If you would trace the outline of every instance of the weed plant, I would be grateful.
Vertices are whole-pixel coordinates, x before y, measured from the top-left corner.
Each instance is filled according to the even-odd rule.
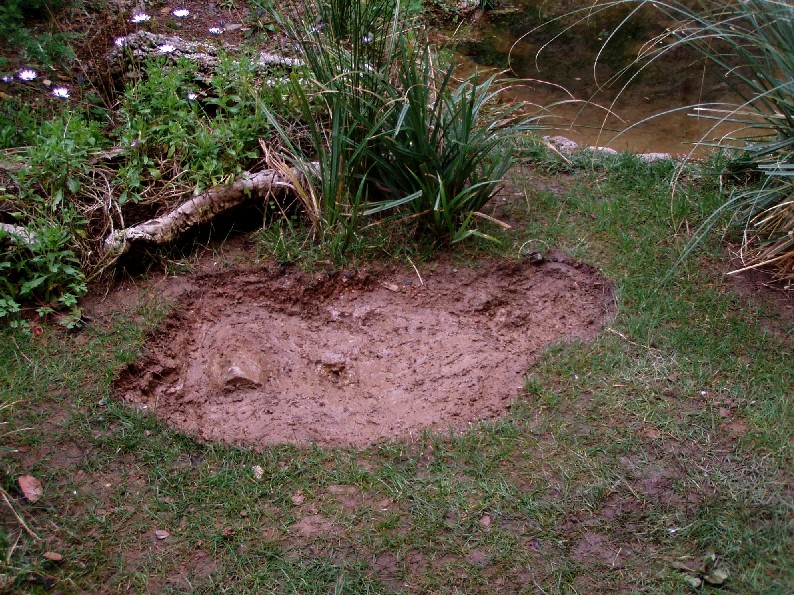
[[[22,187],[34,190],[42,197],[46,197],[44,207],[52,212],[57,210],[66,198],[76,198],[84,184],[90,185],[92,173],[91,156],[107,146],[109,142],[99,123],[90,121],[77,112],[68,112],[42,123],[34,143],[29,148],[26,154],[26,161],[18,180]]]
[[[258,139],[267,135],[270,126],[260,107],[270,103],[279,92],[278,88],[266,87],[256,80],[256,66],[254,61],[240,57],[225,57],[206,86],[200,84],[196,66],[184,60],[172,66],[164,60],[156,60],[147,65],[141,82],[128,86],[117,115],[120,125],[116,130],[121,146],[128,148],[128,155],[116,179],[120,202],[150,202],[159,200],[164,193],[183,194],[187,191],[199,193],[211,186],[228,183],[249,166],[258,155]]]
[[[28,229],[29,238],[14,237],[0,228],[0,322],[7,319],[12,327],[23,325],[21,315],[24,306],[35,309],[38,316],[44,316],[56,310],[75,308],[79,298],[88,291],[85,277],[75,253],[70,248],[70,229],[46,223]]]
[[[70,4],[70,0],[6,0],[0,7],[0,38],[20,52],[22,57],[43,67],[49,67],[75,60],[76,56],[69,43],[69,35],[50,31],[33,31],[29,25],[34,21],[43,22]]]
[[[25,102],[16,98],[9,98],[0,103],[0,150],[30,145],[35,142],[37,132],[41,124],[42,116],[39,111]]]

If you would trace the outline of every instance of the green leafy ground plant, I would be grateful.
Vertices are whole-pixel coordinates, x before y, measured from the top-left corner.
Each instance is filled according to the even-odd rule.
[[[68,229],[45,223],[38,226],[25,229],[25,238],[0,229],[0,322],[7,321],[13,326],[24,326],[24,319],[20,317],[27,310],[34,310],[37,316],[43,317],[57,310],[74,309],[79,299],[87,293],[86,279],[74,251],[69,248],[70,240]]]
[[[51,243],[7,252],[6,266],[23,267],[5,280],[17,289],[6,288],[9,309],[52,302],[49,297],[28,291],[29,273],[50,291],[62,288],[64,300],[79,293],[66,284],[44,279],[23,269],[30,250],[45,252],[54,276],[92,277],[101,272],[115,257],[103,251],[102,242],[114,229],[135,223],[164,207],[171,207],[190,195],[229,182],[256,163],[259,152],[259,139],[268,134],[271,127],[261,108],[266,104],[275,110],[283,106],[283,84],[267,85],[262,81],[255,60],[243,56],[223,57],[212,77],[199,77],[195,66],[188,63],[170,63],[161,58],[151,61],[134,80],[129,81],[114,113],[67,103],[50,115],[43,109],[26,108],[16,99],[0,111],[0,139],[8,148],[8,179],[1,192],[4,223],[13,223],[30,237],[50,237],[41,230],[62,230],[61,247],[53,252]],[[34,271],[38,270],[38,254],[29,264]]]
[[[57,13],[71,4],[71,0],[6,0],[0,7],[0,36],[9,46],[18,50],[25,59],[44,67],[50,67],[74,61],[76,56],[69,43],[70,39],[67,34],[45,30],[34,31],[31,27],[34,21],[46,22]]]

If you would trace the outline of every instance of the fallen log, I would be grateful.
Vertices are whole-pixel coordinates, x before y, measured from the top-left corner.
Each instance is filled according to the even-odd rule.
[[[218,215],[259,199],[265,200],[280,191],[296,191],[296,181],[303,180],[303,174],[297,170],[286,168],[282,170],[270,169],[254,173],[246,173],[230,186],[216,187],[194,197],[167,213],[163,215],[124,229],[115,231],[104,240],[104,250],[106,254],[124,254],[134,243],[164,244],[172,241],[196,225],[209,222]]]
[[[171,36],[152,33],[145,31],[139,31],[130,35],[117,38],[113,46],[107,55],[108,71],[112,73],[119,73],[127,67],[138,64],[150,58],[158,56],[166,56],[175,62],[181,57],[197,64],[204,75],[211,76],[219,63],[219,48],[211,43],[190,41],[177,36]],[[293,68],[302,66],[303,62],[299,59],[282,56],[263,51],[258,57],[258,66],[263,69],[278,66]],[[237,48],[225,47],[224,51],[233,51]]]

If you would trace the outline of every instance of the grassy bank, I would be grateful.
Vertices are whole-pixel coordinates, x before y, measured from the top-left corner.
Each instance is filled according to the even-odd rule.
[[[672,166],[621,158],[610,166],[549,172],[548,161],[513,169],[500,215],[514,223],[512,231],[497,231],[503,243],[456,247],[463,266],[488,252],[514,259],[528,242],[561,249],[600,268],[614,283],[618,314],[593,344],[561,344],[544,354],[508,416],[453,437],[425,436],[411,443],[392,442],[361,450],[279,447],[260,451],[198,443],[117,402],[108,388],[116,370],[140,351],[145,332],[161,319],[169,305],[143,290],[128,308],[101,316],[76,335],[48,325],[30,334],[3,330],[0,373],[2,485],[19,520],[2,501],[2,587],[13,592],[236,592],[341,593],[684,592],[716,568],[727,573],[722,590],[739,593],[785,593],[794,589],[792,518],[792,327],[771,308],[738,292],[722,273],[726,268],[724,250],[714,241],[667,277],[689,235],[721,200],[710,177],[693,173],[671,200]],[[44,496],[35,504],[26,503],[15,488],[17,476],[32,473],[44,484]],[[63,561],[47,561],[43,552],[61,553]],[[375,257],[362,251],[355,256],[368,261]]]

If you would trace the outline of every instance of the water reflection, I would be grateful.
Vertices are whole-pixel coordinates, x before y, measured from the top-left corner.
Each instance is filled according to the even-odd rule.
[[[638,152],[688,153],[695,142],[706,136],[723,136],[732,130],[727,125],[713,129],[715,120],[692,117],[693,110],[680,108],[706,103],[736,102],[723,72],[711,66],[699,55],[681,48],[669,52],[643,69],[627,69],[650,40],[663,37],[668,26],[655,11],[640,12],[624,23],[627,9],[601,12],[566,30],[561,20],[539,28],[550,16],[540,14],[537,3],[530,0],[520,10],[483,13],[477,24],[478,40],[458,44],[464,72],[487,67],[511,70],[510,74],[525,80],[510,90],[508,98],[523,101],[535,106],[535,113],[546,115],[551,134],[562,134],[584,145],[597,145]]]

